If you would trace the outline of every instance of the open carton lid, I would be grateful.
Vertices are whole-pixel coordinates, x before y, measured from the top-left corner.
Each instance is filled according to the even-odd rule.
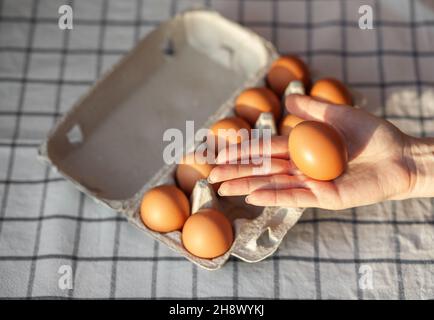
[[[247,29],[229,21],[212,11],[196,10],[183,13],[162,24],[140,41],[135,48],[98,81],[64,116],[50,132],[47,141],[40,147],[40,155],[82,191],[93,198],[120,212],[130,212],[137,206],[144,191],[158,182],[163,175],[175,165],[165,165],[162,154],[167,142],[162,141],[165,129],[176,128],[185,133],[186,120],[195,120],[195,130],[207,126],[231,112],[234,98],[242,89],[256,84],[263,78],[269,65],[277,56],[272,45]]]

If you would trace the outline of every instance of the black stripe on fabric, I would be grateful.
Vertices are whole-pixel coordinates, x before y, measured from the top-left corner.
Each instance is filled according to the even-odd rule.
[[[277,44],[278,42],[278,30],[279,32],[278,25],[278,0],[272,0],[272,18],[270,23],[271,27],[271,41],[273,44]]]
[[[382,115],[387,117],[386,106],[385,108],[386,103],[385,82],[383,60],[383,52],[382,54],[383,46],[383,38],[382,29],[380,25],[376,22],[377,37],[378,59],[379,80],[380,84],[380,93],[382,109]],[[402,269],[400,264],[396,263],[398,295],[400,298],[403,293],[402,280]],[[398,229],[396,225],[394,225],[395,239],[395,256],[398,258],[400,254],[399,253],[400,246],[397,231],[398,233]],[[381,17],[382,11],[381,5],[379,0],[376,0],[375,4],[375,8],[376,16]],[[392,202],[392,211],[393,221],[396,221],[395,202]]]
[[[62,115],[62,113],[58,112],[43,111],[39,112],[31,111],[25,111],[21,112],[22,117],[23,116],[34,117],[57,117]],[[0,110],[0,116],[17,116],[18,114],[18,112],[17,111],[9,110]]]
[[[152,269],[151,282],[151,298],[154,299],[157,297],[157,286],[158,266],[158,260],[165,261],[167,260],[163,257],[159,257],[158,255],[159,247],[159,242],[156,240],[154,240],[153,255],[150,260],[153,261]],[[178,257],[172,257],[177,259],[175,261],[180,261],[182,260],[178,260]],[[186,258],[180,258],[184,260]]]
[[[34,282],[36,271],[36,265],[37,261],[32,259],[30,266],[29,276],[29,280],[27,284],[27,298],[31,298],[34,286]],[[41,236],[42,220],[39,220],[37,223],[35,239],[34,244],[33,255],[37,257],[39,250],[40,238]],[[39,212],[39,216],[42,216],[45,209],[45,202],[47,191],[48,184],[45,183],[43,186],[42,191]],[[44,170],[44,180],[48,180],[49,169],[47,165]],[[36,1],[35,3],[36,9],[37,13],[37,8],[39,4],[39,1]],[[35,25],[29,27],[31,28],[35,28]]]
[[[400,260],[401,256],[401,246],[399,238],[399,234],[400,234],[398,226],[395,222],[393,225],[393,234],[395,250],[396,264],[397,278],[398,292],[398,296],[400,300],[404,300],[405,298],[405,292],[402,267]],[[397,221],[396,202],[392,202],[392,213],[393,221]]]
[[[32,52],[31,48],[32,48],[34,40],[36,18],[37,14],[38,5],[39,1],[35,0],[32,5],[31,13],[32,17],[29,31],[27,39],[27,46],[28,50],[25,52],[25,56],[22,73],[23,78],[27,77],[29,72],[30,60]],[[6,178],[4,181],[5,186],[4,187],[1,205],[0,210],[0,218],[5,217],[7,204],[8,202],[10,187],[11,184],[8,182],[12,180],[12,174],[14,169],[16,148],[14,144],[12,144],[7,166]],[[16,142],[19,136],[21,124],[21,113],[23,109],[24,105],[24,100],[26,89],[26,83],[22,83],[17,106],[17,116],[15,120],[12,138],[12,142]],[[2,231],[2,221],[0,221],[0,235]]]
[[[192,299],[197,299],[198,295],[198,267],[196,264],[192,264],[192,288],[191,295]]]
[[[425,20],[417,21],[413,24],[407,22],[399,21],[378,20],[376,26],[401,28],[416,27],[414,28],[430,27],[434,26],[434,20]],[[312,22],[311,27],[312,29],[316,29],[332,27],[336,27],[359,28],[358,22],[354,21],[328,20],[326,21],[316,22]],[[106,25],[112,27],[134,27],[136,21],[115,19],[114,20],[106,19]],[[0,22],[6,23],[30,23],[32,18],[14,16],[2,16]],[[94,19],[84,19],[74,18],[74,26],[97,26],[101,25],[103,21]],[[293,29],[303,29],[306,25],[301,22],[286,22],[275,21],[276,25],[280,28]],[[258,21],[247,21],[244,26],[251,27],[269,27],[272,22]],[[157,26],[166,20],[151,20],[147,19],[139,22],[141,26]],[[37,19],[39,24],[57,24],[59,20],[52,18],[41,17]]]
[[[188,263],[192,263],[182,256],[153,256],[149,257],[129,256],[102,256],[98,257],[94,256],[78,256],[63,254],[42,254],[37,256],[12,256],[8,255],[0,256],[0,261],[21,261],[44,260],[57,259],[84,262],[111,262],[115,260],[129,262],[152,262],[156,260],[163,261],[176,261]],[[356,263],[363,264],[383,264],[395,264],[399,263],[403,265],[414,265],[429,266],[434,265],[434,259],[429,259],[383,258],[361,258],[359,259],[324,257],[300,256],[288,255],[274,255],[264,260],[270,260],[277,259],[285,261],[296,261],[313,263],[317,262],[333,264],[352,264]],[[231,257],[230,262],[232,262],[236,259]]]
[[[134,26],[134,40],[136,45],[140,39],[140,29],[141,25],[140,23],[143,6],[143,0],[136,0],[136,18]],[[105,51],[103,51],[103,54],[105,54]]]
[[[171,0],[170,7],[170,16],[173,17],[174,17],[177,12],[178,8],[177,7],[177,0]]]
[[[353,221],[352,226],[353,241],[354,253],[354,258],[357,262],[360,258],[359,233],[358,230],[359,222],[357,212],[357,208],[353,208],[351,209]],[[359,272],[360,268],[360,264],[356,262],[355,263],[356,287],[357,291],[357,297],[360,301],[360,299],[364,299],[363,292],[360,286],[359,279],[360,275]]]
[[[66,181],[63,177],[51,178],[47,177],[46,179],[45,177],[42,179],[38,179],[32,180],[28,179],[24,180],[25,179],[15,180],[10,179],[8,180],[0,180],[0,184],[4,184],[7,186],[14,185],[14,184],[18,185],[29,184],[29,185],[36,184],[45,184],[49,183]],[[3,215],[0,218],[1,219]]]
[[[321,280],[321,269],[319,257],[320,256],[319,243],[319,225],[317,222],[313,222],[312,226],[313,228],[313,247],[314,255],[313,264],[314,262],[315,287],[316,299],[321,299],[322,297]],[[313,209],[313,213],[314,219],[315,221],[317,219],[318,213],[317,209]]]
[[[274,272],[273,276],[274,290],[274,299],[280,299],[280,270],[281,268],[279,259],[273,259],[273,268]],[[280,252],[279,246],[273,255],[279,256]]]
[[[60,85],[68,85],[85,86],[89,86],[95,83],[93,80],[72,80],[74,79],[67,80],[55,79],[37,78],[33,78],[27,77],[23,78],[11,77],[0,77],[0,82],[4,82],[19,83],[26,84],[30,83],[35,84]]]
[[[109,0],[103,0],[101,7],[101,17],[99,26],[99,30],[97,50],[96,71],[95,69],[96,80],[99,79],[102,73],[103,63],[103,59],[104,41],[106,36],[106,32],[108,24],[108,20]],[[111,271],[110,290],[108,294],[110,298],[115,298],[117,279],[117,260],[113,260],[112,265]],[[112,251],[113,257],[117,256],[119,249],[120,223],[117,220],[115,223],[115,232]],[[129,26],[135,26],[135,22],[130,20]]]
[[[23,117],[59,117],[64,114],[60,112],[48,112],[50,111],[42,112],[34,112],[24,111],[19,114]],[[12,147],[16,146],[21,147],[38,147],[40,144],[40,142],[24,142],[26,141],[21,142],[17,141],[18,142],[0,142],[0,146],[8,147]],[[410,115],[403,115],[387,114],[384,118],[391,120],[403,120],[420,121],[420,116]],[[0,111],[0,116],[9,117],[18,115],[18,111]],[[432,116],[423,116],[424,121],[430,121],[434,120],[434,115]]]
[[[35,149],[39,147],[40,143],[24,142],[9,143],[5,142],[0,142],[0,147],[3,148],[13,148],[17,147],[22,148],[35,148]],[[2,182],[5,183],[5,181]],[[1,181],[0,183],[1,185]]]
[[[89,217],[82,217],[74,215],[73,216],[60,214],[53,215],[47,215],[35,217],[5,217],[0,220],[7,222],[28,222],[32,223],[37,221],[54,220],[58,219],[61,220],[79,221],[89,223],[95,223],[114,222],[118,221],[123,222],[128,222],[125,218],[121,216],[113,217],[93,218]]]
[[[99,20],[95,19],[80,18],[74,17],[74,27],[83,26],[101,26],[104,22],[107,26],[126,27],[134,27],[136,22],[129,20],[119,20],[121,19],[110,20],[106,19],[105,22],[103,19]],[[7,23],[28,23],[32,20],[26,17],[12,16],[4,16],[0,18],[0,22]],[[52,24],[57,25],[59,19],[55,18],[43,17],[38,17],[37,19],[39,24]],[[150,26],[155,26],[165,21],[162,20],[141,20],[139,25]]]
[[[38,78],[28,78],[6,77],[0,77],[0,82],[27,83],[57,85],[61,84],[66,85],[89,86],[95,83],[93,80],[75,80],[71,79],[67,80],[56,79]],[[382,85],[384,88],[403,87],[411,87],[415,86],[414,81],[388,81],[387,83],[375,82],[348,82],[348,86],[356,88],[377,88]],[[434,87],[434,81],[422,81],[421,79],[420,84],[421,86]]]
[[[76,226],[74,235],[72,256],[78,256],[79,252],[80,244],[81,237],[82,219],[84,215],[85,205],[85,196],[84,194],[80,192],[79,198],[78,213],[77,212],[78,219],[76,223]],[[77,265],[79,260],[72,260],[72,264],[71,268],[72,268],[73,280],[74,288],[76,283],[77,277]],[[74,290],[69,290],[68,293],[68,297],[71,297],[70,298],[74,296]]]
[[[27,297],[31,298],[33,294],[34,284],[37,266],[37,260],[32,260],[30,268],[30,273],[27,290]],[[40,243],[43,220],[39,219],[37,224],[35,240],[34,249],[34,256],[37,256],[39,252]],[[44,183],[41,197],[41,201],[39,213],[40,218],[44,216],[46,200],[48,189],[49,183]],[[56,89],[55,104],[54,102],[55,108],[54,113],[58,113],[60,109],[62,91],[62,87],[60,84]],[[59,67],[59,78],[63,78],[64,76],[66,65],[66,54],[62,54]],[[68,45],[69,41],[69,30],[67,29],[63,31],[62,50],[67,50]],[[44,180],[48,180],[50,171],[50,167],[46,164],[44,175]],[[56,117],[53,117],[53,126],[56,119]],[[69,5],[71,5],[71,1],[69,1]]]
[[[401,225],[434,225],[434,220],[400,220],[396,221],[388,220],[358,220],[342,218],[319,218],[315,219],[307,219],[298,221],[298,224],[327,223],[338,223],[350,224],[373,225],[394,225],[392,224]],[[89,217],[79,217],[72,215],[57,214],[55,215],[47,215],[40,217],[4,217],[0,219],[5,222],[33,222],[41,220],[47,220],[62,219],[74,221],[79,221],[92,223],[95,222],[112,222],[116,221],[127,222],[126,218],[122,216],[110,217],[93,218]]]
[[[360,57],[376,57],[378,53],[375,51],[346,51],[331,49],[317,49],[311,52],[311,55],[316,56],[337,56]],[[49,47],[33,47],[31,52],[45,54],[64,54],[63,50],[61,48]],[[383,50],[383,55],[386,56],[413,57],[413,51],[407,51],[395,49],[387,49]],[[74,55],[97,54],[99,49],[85,48],[73,48],[68,50],[68,55]],[[0,52],[24,53],[29,49],[25,47],[7,46],[3,47],[0,47]],[[108,49],[104,48],[102,51],[103,55],[126,55],[130,50],[126,49]],[[434,57],[434,51],[422,51],[417,53],[418,57],[427,58]],[[299,51],[294,48],[294,50],[289,52],[281,52],[284,54],[292,54],[300,56],[308,55],[306,51]],[[276,36],[277,38],[277,33],[279,29],[277,29]]]
[[[420,117],[419,118],[421,130],[421,136],[424,137],[426,136],[425,126],[423,114],[422,96],[422,92],[420,84],[421,77],[419,60],[418,43],[417,31],[414,26],[415,25],[416,13],[415,2],[414,0],[410,0],[410,9],[409,7],[410,15],[410,20],[411,26],[410,28],[412,45],[413,67],[414,68],[416,84],[417,94],[417,105],[419,112]]]
[[[377,38],[377,59],[379,76],[379,80],[376,85],[380,88],[381,114],[383,118],[386,116],[386,106],[385,108],[386,99],[385,94],[386,84],[384,80],[384,69],[383,54],[384,56],[383,49],[383,39],[381,30],[381,26],[379,22],[381,14],[381,6],[379,0],[376,0],[375,5],[375,13],[374,19],[375,27]],[[411,84],[414,85],[414,83]]]
[[[353,244],[354,256],[355,259],[359,259],[360,255],[359,251],[358,234],[358,224],[353,222],[352,227]],[[363,299],[363,293],[360,287],[359,282],[359,271],[360,265],[357,263],[354,264],[355,273],[356,291],[356,295],[358,299]],[[342,79],[344,83],[348,83],[348,66],[347,68],[348,61],[347,56],[344,54],[342,56]],[[347,52],[347,30],[344,26],[341,29],[341,49],[343,53]],[[344,20],[346,15],[347,6],[345,0],[340,0],[341,19]],[[352,207],[351,212],[353,221],[357,221],[357,209]]]
[[[60,48],[52,47],[33,47],[32,50],[34,53],[49,54],[65,54],[64,50]],[[68,49],[68,55],[92,55],[98,53],[98,49],[86,48],[76,48],[74,49]],[[4,52],[21,53],[26,51],[27,49],[24,47],[8,46],[0,47],[0,52]],[[126,54],[131,50],[125,49],[104,49],[103,52],[104,55],[124,55]]]

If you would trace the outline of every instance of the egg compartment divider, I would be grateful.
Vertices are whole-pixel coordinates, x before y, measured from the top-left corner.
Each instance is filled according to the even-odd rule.
[[[208,127],[218,120],[232,115],[235,98],[246,88],[264,85],[264,78],[271,63],[278,55],[272,44],[257,35],[252,31],[226,19],[215,12],[206,10],[191,10],[179,14],[160,25],[139,42],[133,50],[124,57],[100,79],[91,88],[56,124],[39,150],[40,157],[83,192],[94,200],[122,214],[134,225],[201,267],[211,270],[219,269],[231,255],[248,262],[257,262],[272,254],[277,248],[288,230],[296,223],[304,209],[271,207],[261,208],[246,204],[243,197],[227,197],[219,199],[219,206],[233,224],[235,231],[235,240],[228,253],[214,259],[202,259],[189,254],[182,245],[179,231],[163,234],[153,232],[145,227],[139,216],[140,201],[146,191],[154,186],[164,184],[175,184],[174,174],[177,164],[164,164],[162,157],[164,146],[162,139],[165,128],[185,129],[185,121],[193,118],[198,127]],[[186,151],[194,151],[194,142],[188,141]],[[201,181],[196,188],[204,188],[207,182]]]

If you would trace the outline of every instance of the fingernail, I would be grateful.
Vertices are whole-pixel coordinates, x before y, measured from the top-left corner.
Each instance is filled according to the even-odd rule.
[[[247,196],[245,199],[245,202],[249,204],[251,204],[250,199],[249,197],[251,196]]]
[[[224,190],[223,185],[218,189],[218,194],[221,196],[225,196],[226,194]]]
[[[212,170],[209,175],[207,179],[208,182],[212,184],[213,183],[215,183],[217,179],[216,178],[215,174],[213,172],[213,170]]]

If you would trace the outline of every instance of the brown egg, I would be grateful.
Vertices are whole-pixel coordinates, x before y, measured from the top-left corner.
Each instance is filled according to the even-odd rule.
[[[304,119],[292,114],[287,114],[282,120],[280,124],[279,131],[280,135],[289,135],[290,131],[299,123],[304,121]]]
[[[176,173],[176,179],[180,188],[189,196],[192,192],[194,187],[197,181],[201,179],[207,179],[211,171],[215,165],[206,163],[201,163],[201,161],[196,161],[194,153],[190,153],[183,157],[180,164],[177,166]],[[206,161],[206,158],[202,160]]]
[[[281,107],[280,102],[278,98],[273,91],[269,89],[264,87],[258,88],[251,88],[244,91],[238,96],[235,102],[235,110],[236,114],[244,119],[250,123],[250,125],[254,126],[261,113],[265,112],[269,112],[273,114],[276,122],[278,121],[281,115]]]
[[[222,255],[228,251],[232,245],[234,236],[232,226],[230,222],[222,212],[212,209],[203,209],[189,217],[184,226],[182,232],[182,241],[185,248],[192,254],[198,257],[211,259]]]
[[[297,57],[288,55],[289,56],[283,56],[277,59],[273,62],[269,71],[267,75],[267,82],[269,86],[279,97],[283,95],[289,83],[294,80],[298,80],[303,82],[305,88],[308,88],[310,83],[310,78],[309,71],[305,63]]]
[[[248,139],[249,139],[250,132],[251,126],[243,119],[239,117],[230,117],[218,121],[210,127],[210,129],[215,141],[215,145],[210,147],[215,147],[215,150],[219,150],[223,148],[228,144],[236,144]],[[240,134],[242,129],[248,130],[246,135]]]
[[[315,82],[310,92],[310,96],[335,104],[342,105],[352,105],[352,98],[350,93],[346,86],[343,83],[336,79],[330,78],[324,78]]]
[[[312,121],[304,121],[291,130],[288,143],[290,158],[301,172],[307,176],[319,180],[331,180],[336,178],[343,173],[346,167],[348,159],[348,155],[346,145],[341,135],[330,125],[322,122]]]
[[[151,230],[159,232],[169,232],[181,229],[190,214],[190,204],[185,194],[180,189],[173,185],[162,185],[153,188],[146,192],[141,202],[140,213],[143,223]]]

